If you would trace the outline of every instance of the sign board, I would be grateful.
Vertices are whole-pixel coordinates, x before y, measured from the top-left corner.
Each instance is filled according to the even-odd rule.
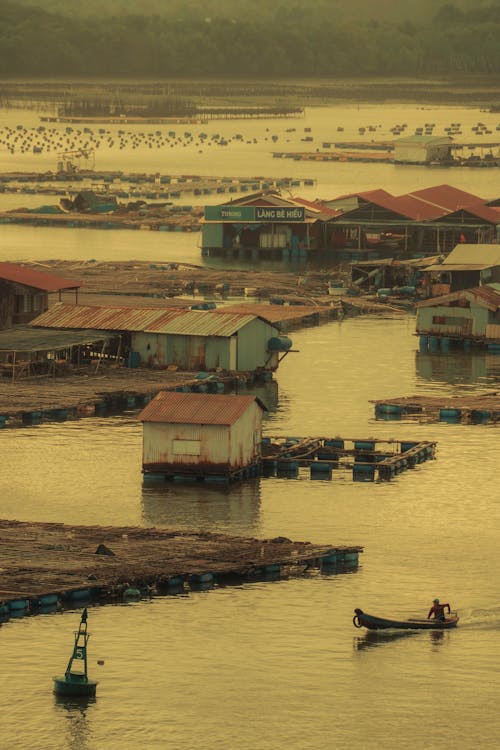
[[[248,222],[261,222],[265,223],[276,222],[303,222],[305,219],[305,207],[281,206],[205,206],[204,214],[206,221],[237,222],[235,223]]]

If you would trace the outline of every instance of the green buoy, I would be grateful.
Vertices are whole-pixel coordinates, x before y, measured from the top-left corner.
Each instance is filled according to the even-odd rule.
[[[75,632],[75,637],[73,651],[68,663],[64,677],[54,677],[54,690],[55,694],[60,696],[81,697],[95,697],[97,682],[88,678],[87,671],[87,644],[90,637],[87,631],[87,611],[86,607],[83,611],[78,631]]]

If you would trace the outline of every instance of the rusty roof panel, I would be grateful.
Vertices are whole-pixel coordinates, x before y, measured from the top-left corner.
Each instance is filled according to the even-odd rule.
[[[0,278],[10,282],[17,283],[34,288],[50,292],[68,289],[76,289],[80,288],[81,284],[75,281],[66,279],[56,275],[38,271],[19,265],[6,262],[0,262]]]
[[[144,329],[148,333],[206,336],[218,336],[225,337],[232,336],[245,325],[256,318],[254,314],[230,313],[211,311],[182,310],[176,317],[167,316],[163,319],[158,319]]]
[[[124,331],[143,331],[156,320],[160,319],[164,320],[168,317],[174,317],[182,313],[182,309],[143,308],[125,307],[112,307],[77,305],[71,305],[59,303],[32,321],[32,325],[38,327],[111,330]]]
[[[137,417],[141,422],[154,422],[180,424],[215,425],[233,425],[255,401],[263,408],[261,403],[257,397],[253,396],[223,395],[214,395],[190,393],[168,392],[160,392],[143,410]]]

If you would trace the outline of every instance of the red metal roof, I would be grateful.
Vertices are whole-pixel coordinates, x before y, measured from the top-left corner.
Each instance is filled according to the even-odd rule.
[[[443,184],[408,193],[412,196],[429,203],[437,207],[450,211],[454,211],[459,208],[477,203],[485,203],[484,199],[470,193],[446,184]]]
[[[142,411],[137,418],[143,422],[154,422],[178,424],[217,425],[233,425],[256,400],[262,409],[264,408],[257,396],[219,395],[171,392],[160,392]]]
[[[68,289],[76,289],[80,288],[81,284],[75,281],[69,280],[59,276],[24,267],[25,266],[4,262],[0,262],[0,278],[10,282],[17,283],[34,288],[50,292]]]
[[[471,205],[461,207],[451,212],[447,213],[447,216],[451,216],[462,211],[488,222],[494,224],[500,223],[500,212],[496,209],[483,204],[476,203]]]

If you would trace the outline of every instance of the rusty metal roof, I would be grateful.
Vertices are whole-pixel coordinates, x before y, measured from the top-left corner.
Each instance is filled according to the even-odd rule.
[[[222,395],[170,392],[161,392],[138,414],[138,419],[143,422],[154,422],[178,424],[215,425],[233,425],[255,401],[261,408],[265,410],[263,404],[256,396]]]
[[[457,291],[438,297],[432,298],[418,302],[416,307],[432,307],[460,300],[467,300],[478,304],[489,309],[494,312],[500,308],[500,292],[486,285],[480,287],[476,287],[464,290]]]
[[[255,319],[256,315],[250,313],[188,310],[176,308],[144,308],[73,305],[58,303],[34,320],[30,325],[37,327],[104,330],[109,331],[129,331],[166,334],[227,337],[233,335],[245,325]]]
[[[66,279],[56,275],[43,272],[19,265],[6,262],[0,262],[0,278],[7,281],[20,284],[49,292],[57,291],[67,289],[76,289],[80,288],[81,284],[75,281]]]
[[[227,313],[214,311],[180,310],[175,317],[168,313],[164,318],[159,318],[145,328],[144,331],[150,333],[205,336],[214,336],[227,337],[231,336],[251,321],[255,320],[256,316],[252,314],[234,313]]]
[[[116,307],[101,306],[73,305],[58,303],[32,321],[31,325],[37,327],[105,330],[128,331],[143,331],[150,325],[159,319],[165,320],[167,316],[174,317],[182,313],[183,309]]]

